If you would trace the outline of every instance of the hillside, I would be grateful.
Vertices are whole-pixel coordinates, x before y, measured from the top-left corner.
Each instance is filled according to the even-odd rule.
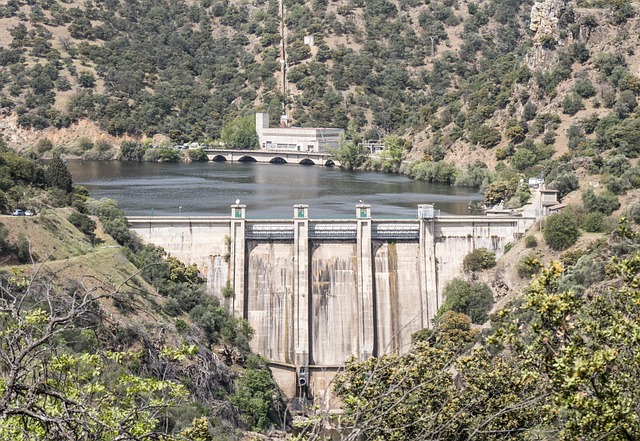
[[[640,2],[621,0],[615,2],[559,0],[408,1],[282,1],[247,0],[188,2],[174,0],[116,1],[58,1],[32,2],[12,0],[0,6],[0,109],[0,130],[11,147],[49,157],[52,151],[86,159],[115,158],[123,141],[142,142],[142,148],[165,142],[217,142],[225,126],[257,110],[269,111],[275,124],[283,108],[294,125],[342,126],[354,141],[383,138],[392,148],[389,155],[361,164],[368,169],[401,171],[417,179],[480,187],[490,205],[506,199],[514,207],[522,204],[526,195],[517,187],[521,177],[545,175],[548,184],[565,195],[578,188],[598,185],[621,195],[639,186],[632,172],[622,176],[611,172],[607,161],[619,154],[636,163],[638,149],[637,95],[640,91],[637,25]],[[286,63],[281,63],[281,34],[285,42]],[[304,36],[313,36],[313,46],[304,45]],[[140,159],[128,149],[123,158]]]
[[[234,319],[205,292],[204,283],[193,269],[171,259],[165,261],[161,250],[141,244],[117,226],[120,221],[109,203],[85,200],[86,209],[100,211],[98,223],[73,208],[46,208],[31,217],[0,216],[0,295],[2,330],[0,334],[0,367],[4,397],[0,405],[4,414],[0,421],[1,439],[13,439],[23,428],[30,436],[46,426],[57,440],[72,434],[93,433],[108,430],[103,439],[116,439],[136,433],[144,439],[155,439],[162,434],[189,439],[240,439],[245,431],[265,429],[274,423],[281,427],[287,424],[286,416],[279,415],[280,395],[263,361],[249,353],[247,343],[250,331],[243,321]],[[65,396],[75,401],[66,414],[41,404],[57,405]],[[38,381],[47,381],[51,390],[39,390]],[[97,428],[82,421],[89,415],[97,422]],[[9,371],[19,372],[14,386]],[[113,396],[100,392],[104,387],[113,389]],[[24,387],[33,395],[25,402]],[[136,417],[125,416],[134,409]]]

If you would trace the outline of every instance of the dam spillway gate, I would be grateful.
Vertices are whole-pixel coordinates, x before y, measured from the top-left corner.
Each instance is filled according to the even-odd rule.
[[[394,220],[372,218],[370,205],[357,204],[355,219],[319,220],[309,219],[307,205],[295,205],[292,219],[264,220],[246,219],[246,206],[235,204],[229,217],[129,217],[130,227],[146,241],[163,247],[169,254],[188,264],[195,263],[206,277],[209,291],[238,316],[246,318],[255,332],[250,344],[253,351],[269,360],[275,378],[286,395],[292,398],[304,391],[313,397],[322,399],[330,395],[330,384],[337,371],[350,356],[365,358],[375,355],[406,353],[411,346],[411,335],[420,329],[428,328],[442,302],[442,292],[446,283],[462,273],[462,263],[465,256],[476,248],[485,248],[502,256],[506,244],[518,240],[536,219],[510,216],[439,216],[432,210],[419,218]],[[221,294],[228,285],[235,294],[229,299]]]

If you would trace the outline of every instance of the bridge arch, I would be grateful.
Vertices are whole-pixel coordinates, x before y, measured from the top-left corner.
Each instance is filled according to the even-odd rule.
[[[333,160],[329,159],[325,161],[323,165],[327,167],[332,167],[336,166],[336,164]]]
[[[218,154],[216,155],[215,155],[210,159],[211,161],[220,162],[226,162],[227,160],[227,159],[224,155]]]
[[[299,165],[316,165],[314,161],[308,158],[303,158],[305,159],[300,160]]]
[[[274,157],[269,160],[269,163],[274,164],[286,164],[288,163],[287,160],[282,157],[278,156]]]
[[[241,162],[257,162],[257,159],[252,156],[248,155],[243,155],[245,156],[242,156],[236,161]]]

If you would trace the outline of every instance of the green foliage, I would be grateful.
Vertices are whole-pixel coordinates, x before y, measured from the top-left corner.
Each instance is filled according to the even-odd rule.
[[[502,138],[500,133],[498,130],[489,127],[485,125],[481,125],[469,133],[469,141],[482,147],[486,149],[496,146],[500,142]]]
[[[72,177],[66,166],[66,165],[59,155],[55,154],[45,171],[45,180],[49,188],[57,188],[62,190],[66,193],[70,193],[72,190]]]
[[[197,148],[199,149],[189,149],[187,153],[190,160],[190,161],[195,162],[206,162],[208,161],[208,157],[202,148]]]
[[[352,140],[343,140],[338,148],[331,153],[333,157],[340,162],[342,168],[349,170],[354,170],[361,166],[365,160],[366,150],[362,145]]]
[[[441,315],[450,310],[468,315],[473,323],[482,324],[487,318],[487,313],[491,308],[493,304],[493,294],[490,287],[483,283],[477,282],[468,282],[462,279],[455,278],[444,287],[444,302],[437,314]]]
[[[123,141],[120,147],[119,160],[141,162],[145,154],[146,149],[144,145],[140,143],[132,141]]]
[[[556,170],[548,176],[547,181],[548,182],[547,187],[550,189],[554,189],[559,191],[558,195],[560,199],[564,198],[568,194],[573,191],[579,189],[579,183],[577,178],[575,174],[571,171],[562,171]]]
[[[538,242],[535,236],[529,235],[527,236],[526,236],[524,240],[525,246],[527,248],[534,248],[538,246]]]
[[[587,79],[581,79],[576,81],[574,88],[575,93],[576,93],[581,97],[586,99],[592,97],[596,95],[596,90],[591,81]]]
[[[64,348],[68,336],[84,334],[75,324],[94,318],[96,302],[89,292],[56,289],[41,277],[31,280],[25,276],[9,277],[2,273],[0,280],[2,294],[0,302],[2,327],[0,334],[0,387],[4,397],[1,404],[4,415],[0,422],[0,438],[5,440],[42,439],[99,439],[107,441],[122,439],[155,439],[161,433],[160,418],[167,408],[185,398],[186,394],[184,387],[174,382],[132,374],[131,365],[139,362],[134,352],[71,353]]]
[[[479,271],[485,269],[493,268],[496,264],[496,257],[495,253],[490,251],[485,248],[477,248],[465,256],[463,260],[463,268],[465,272],[474,272]]]
[[[590,212],[599,212],[605,215],[610,215],[621,206],[617,196],[608,191],[603,192],[598,195],[591,189],[587,189],[583,191],[582,196],[583,203],[586,209]]]
[[[276,408],[279,397],[278,388],[273,380],[264,360],[254,355],[249,355],[246,361],[245,370],[236,382],[236,389],[235,393],[231,398],[232,403],[238,407],[246,424],[255,430],[259,431],[268,428],[271,424],[279,422],[270,420],[270,413],[271,409]]]
[[[450,184],[455,183],[459,172],[456,166],[444,161],[432,162],[427,161],[423,162],[415,162],[407,166],[404,173],[413,179]]]
[[[92,241],[95,239],[96,222],[91,219],[85,214],[77,211],[73,211],[68,217],[68,221],[84,234]]]
[[[511,165],[517,170],[522,171],[533,165],[537,163],[537,158],[536,154],[532,150],[525,148],[518,148],[515,152],[511,159]]]
[[[545,241],[549,247],[555,250],[564,250],[575,244],[580,234],[577,220],[575,215],[569,211],[565,211],[553,214],[546,219],[544,229],[544,235]]]
[[[97,216],[102,224],[106,233],[110,235],[115,239],[117,243],[128,248],[133,251],[139,250],[141,246],[141,241],[129,228],[127,219],[123,212],[117,208],[117,203],[109,199],[102,199],[98,201],[93,200],[86,203],[89,214]]]
[[[579,111],[585,109],[581,96],[576,93],[567,94],[562,101],[562,107],[565,114],[571,115],[575,115]]]
[[[605,225],[605,215],[599,212],[594,212],[592,213],[588,213],[585,217],[582,223],[582,228],[587,232],[603,232]]]
[[[240,149],[258,149],[259,146],[255,123],[255,118],[252,114],[242,117],[238,117],[226,123],[222,129],[220,137],[221,141],[225,144],[227,148]]]

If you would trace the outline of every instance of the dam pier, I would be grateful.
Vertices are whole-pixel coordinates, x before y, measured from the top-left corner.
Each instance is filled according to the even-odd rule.
[[[206,278],[209,291],[238,316],[246,318],[255,331],[250,345],[253,351],[267,359],[278,384],[287,396],[317,399],[329,407],[330,382],[348,357],[366,358],[386,354],[404,354],[410,349],[412,333],[430,327],[442,300],[442,291],[447,282],[461,274],[463,258],[476,248],[485,248],[501,256],[507,243],[517,241],[536,220],[532,217],[502,216],[442,216],[430,205],[420,205],[415,219],[374,219],[370,206],[362,203],[355,206],[355,216],[350,219],[310,219],[308,205],[294,205],[292,218],[271,220],[246,218],[246,205],[232,204],[230,216],[218,217],[129,217],[130,227],[146,241],[163,247],[167,253],[187,264],[196,264]]]

